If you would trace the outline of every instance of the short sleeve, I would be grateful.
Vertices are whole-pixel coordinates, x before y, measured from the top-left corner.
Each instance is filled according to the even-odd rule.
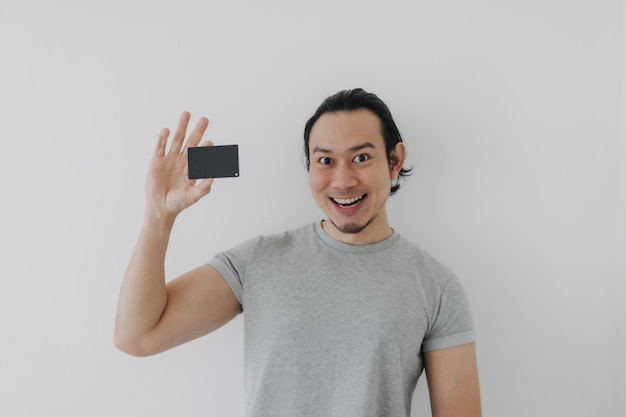
[[[258,238],[247,241],[226,251],[216,254],[207,264],[215,268],[221,275],[231,288],[243,309],[244,305],[244,284],[246,273],[256,245]]]
[[[461,283],[456,276],[452,275],[443,286],[436,315],[434,320],[427,333],[422,344],[422,352],[457,346],[475,341],[475,334],[473,321],[467,297],[463,287]]]

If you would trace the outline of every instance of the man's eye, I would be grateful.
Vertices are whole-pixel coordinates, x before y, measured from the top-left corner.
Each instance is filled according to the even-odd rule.
[[[328,165],[332,163],[332,159],[329,157],[322,157],[318,160],[320,164],[324,165]]]
[[[365,154],[359,154],[352,160],[355,162],[364,162],[368,160],[369,158],[369,156]]]

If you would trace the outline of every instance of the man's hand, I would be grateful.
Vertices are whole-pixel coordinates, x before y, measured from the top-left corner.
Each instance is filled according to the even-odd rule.
[[[187,112],[183,112],[168,151],[166,152],[167,143],[170,132],[166,127],[160,133],[155,153],[150,163],[146,183],[146,215],[158,218],[175,218],[181,211],[195,203],[210,191],[214,179],[206,179],[198,183],[194,180],[188,180],[187,148],[197,146],[208,126],[208,119],[204,117],[199,119],[194,129],[185,142],[185,137],[191,114]],[[211,146],[212,142],[203,142],[203,146]]]

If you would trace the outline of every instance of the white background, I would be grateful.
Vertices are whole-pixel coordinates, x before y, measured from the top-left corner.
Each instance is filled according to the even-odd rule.
[[[144,173],[161,127],[174,127],[181,111],[191,110],[193,123],[203,114],[212,120],[206,136],[219,144],[240,144],[241,178],[216,181],[211,195],[179,217],[167,257],[167,272],[172,277],[208,260],[213,254],[260,233],[278,232],[323,218],[309,194],[301,149],[303,124],[327,94],[359,86],[377,93],[390,107],[407,142],[413,175],[389,203],[392,226],[455,270],[467,288],[478,329],[478,355],[485,417],[626,416],[625,352],[626,156],[624,101],[624,2],[617,0],[488,0],[356,1],[80,1],[0,1],[0,256],[0,416],[243,416],[242,317],[209,336],[160,355],[142,359],[129,357],[113,348],[112,334],[118,289],[142,222]],[[421,380],[414,401],[414,415],[429,415],[425,386]]]

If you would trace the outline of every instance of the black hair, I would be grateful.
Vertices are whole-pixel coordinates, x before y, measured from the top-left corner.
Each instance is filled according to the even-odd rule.
[[[384,139],[388,161],[392,162],[392,154],[398,142],[403,142],[400,132],[394,121],[391,113],[388,107],[379,97],[360,88],[355,89],[344,90],[326,98],[318,108],[313,116],[307,121],[304,131],[304,149],[306,160],[307,171],[310,167],[309,148],[309,144],[310,134],[313,126],[322,115],[326,113],[345,112],[350,112],[362,109],[366,109],[372,112],[380,119],[381,123],[382,134]],[[401,168],[398,180],[391,186],[390,195],[395,194],[400,187],[399,181],[401,177],[409,176],[411,169]]]

